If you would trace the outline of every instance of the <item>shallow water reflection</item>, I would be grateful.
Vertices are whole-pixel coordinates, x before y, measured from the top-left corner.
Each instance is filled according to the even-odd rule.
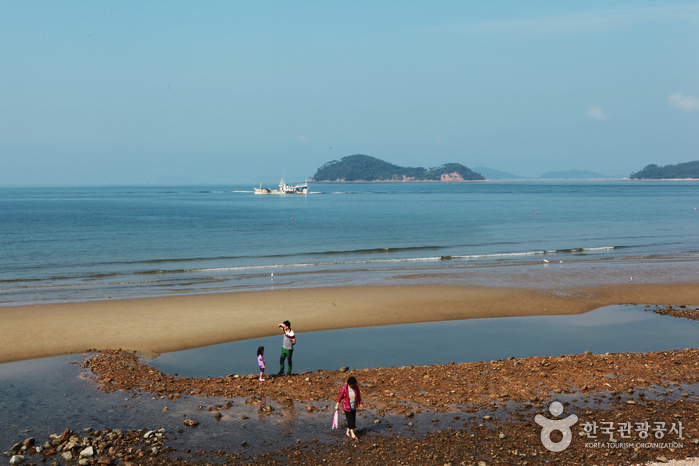
[[[696,347],[699,342],[699,321],[661,316],[648,311],[643,305],[630,306],[608,306],[581,315],[520,317],[453,321],[348,329],[297,334],[298,342],[294,350],[294,372],[337,369],[343,366],[355,368],[389,367],[497,360],[513,356],[517,358],[581,353],[591,351],[596,354],[610,352],[649,352]],[[149,363],[167,373],[196,377],[221,377],[232,373],[247,374],[257,372],[256,351],[258,346],[266,347],[267,373],[277,373],[282,338],[279,336],[243,341],[163,354]]]

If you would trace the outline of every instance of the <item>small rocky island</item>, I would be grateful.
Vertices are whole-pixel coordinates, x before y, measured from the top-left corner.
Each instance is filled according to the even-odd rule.
[[[379,181],[394,182],[435,181],[450,182],[475,181],[486,180],[483,176],[458,163],[448,163],[435,168],[426,169],[422,167],[403,167],[366,155],[359,154],[344,157],[340,160],[331,161],[319,168],[315,174],[309,181],[314,182],[375,182]]]

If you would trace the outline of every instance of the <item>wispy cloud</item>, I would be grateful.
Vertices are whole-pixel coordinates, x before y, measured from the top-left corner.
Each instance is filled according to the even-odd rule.
[[[550,35],[583,33],[607,30],[617,30],[629,27],[638,22],[665,20],[677,20],[699,22],[699,6],[633,8],[584,11],[570,14],[554,15],[545,15],[519,19],[505,19],[493,21],[468,22],[443,25],[429,28],[436,32],[456,34],[497,34],[510,33],[532,35]]]
[[[681,93],[674,93],[668,97],[668,103],[672,106],[677,107],[687,112],[691,112],[699,109],[699,98],[689,95],[685,95]]]
[[[602,108],[598,107],[588,107],[587,109],[587,113],[588,117],[597,120],[608,120],[609,118],[604,112]]]

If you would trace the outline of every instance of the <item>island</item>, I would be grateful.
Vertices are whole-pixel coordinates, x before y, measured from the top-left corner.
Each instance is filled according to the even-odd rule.
[[[699,160],[673,165],[659,166],[655,164],[648,165],[640,171],[630,175],[630,178],[639,180],[644,179],[699,179]]]
[[[411,167],[401,167],[368,155],[358,154],[344,157],[339,160],[328,162],[321,166],[309,181],[314,182],[367,182],[386,181],[397,182],[432,181],[450,182],[477,181],[486,180],[483,176],[458,163],[448,163],[435,168]]]

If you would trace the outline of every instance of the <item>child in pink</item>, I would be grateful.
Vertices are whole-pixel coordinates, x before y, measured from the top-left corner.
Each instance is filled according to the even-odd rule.
[[[264,346],[263,348],[262,346],[258,348],[257,353],[258,365],[260,370],[260,374],[259,381],[262,381],[261,382],[265,381],[264,377],[263,379],[265,367],[266,368],[264,356]]]

